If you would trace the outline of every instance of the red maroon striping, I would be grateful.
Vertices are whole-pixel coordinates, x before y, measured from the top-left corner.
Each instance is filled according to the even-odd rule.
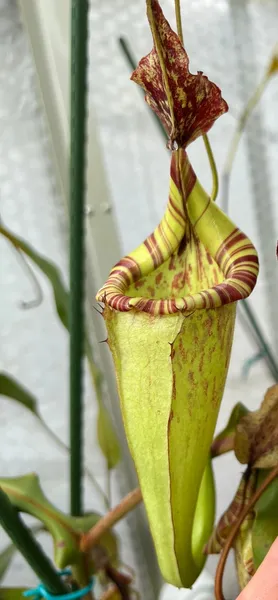
[[[230,299],[230,296],[228,290],[227,290],[225,285],[221,284],[220,284],[213,289],[217,292],[217,293],[223,305],[224,304],[229,303]]]
[[[149,300],[143,299],[142,298],[138,304],[137,304],[135,308],[140,310],[140,309],[144,311],[144,312],[151,313],[153,312],[154,305],[154,301],[150,299]]]
[[[233,251],[230,254],[231,257],[235,255],[236,253],[244,251],[249,249],[254,251],[255,252],[254,246],[250,243],[248,244],[242,245],[238,248],[237,248]]]
[[[172,235],[176,238],[177,242],[178,243],[179,243],[179,239],[176,234],[171,227],[165,215],[164,219],[166,224]],[[171,212],[171,210],[168,211]]]
[[[245,255],[238,258],[233,261],[231,266],[229,270],[238,264],[248,263],[254,263],[258,264],[258,259],[256,255]]]
[[[179,226],[184,228],[185,226],[185,222],[183,218],[182,224],[179,220],[178,220],[176,216],[173,212],[172,209],[168,203],[168,211],[176,222],[180,225]],[[176,234],[174,232],[175,237],[178,239]]]
[[[226,251],[229,246],[231,239],[239,230],[238,228],[235,228],[227,238],[223,241],[218,250],[216,254],[216,260],[219,264],[223,255]]]
[[[163,261],[163,256],[159,247],[156,241],[153,232],[145,241],[144,243],[148,251],[152,258],[155,268],[159,266]]]
[[[225,245],[226,245],[226,249],[230,249],[241,241],[246,240],[246,238],[245,234],[238,230],[237,230],[238,232],[236,236],[234,238],[227,242],[227,239]]]
[[[256,275],[245,272],[238,272],[240,273],[236,273],[233,278],[236,280],[237,280],[241,281],[249,285],[249,287],[253,287],[253,284],[255,284],[257,278]]]
[[[127,297],[122,295],[116,295],[118,296],[114,296],[112,300],[115,305],[115,308],[120,311],[127,311],[129,310],[128,301]]]
[[[203,291],[202,291],[200,292],[199,293],[202,298],[203,298],[204,306],[205,308],[206,306],[206,297]]]
[[[171,197],[169,197],[169,201],[168,208],[170,204],[171,205],[175,213],[176,213],[181,217],[182,221],[182,226],[184,226],[185,222],[185,213],[180,210],[174,202]],[[176,218],[176,216],[174,215],[172,216],[179,222]]]
[[[178,154],[177,152],[173,152],[172,155],[170,170],[170,175],[173,181],[178,188],[179,188],[180,185],[179,172],[177,160]]]
[[[196,182],[196,175],[190,163],[187,155],[185,151],[180,155],[181,162],[178,165],[179,182],[178,187],[182,193],[183,199],[185,202],[190,194]]]
[[[183,183],[187,184],[183,188],[183,192],[184,200],[187,200],[192,191],[197,179],[195,173],[190,164],[190,170],[187,172],[185,180],[183,178]]]
[[[120,267],[122,266],[129,270],[132,276],[133,280],[135,280],[135,276],[137,278],[138,276],[141,277],[141,271],[139,266],[135,261],[134,259],[130,258],[127,256],[119,261],[115,266],[116,267]]]
[[[209,292],[211,291],[205,290],[203,292],[207,297],[209,300],[209,306],[210,308],[214,308],[215,304],[213,300],[213,295]],[[213,287],[212,289],[214,289]]]
[[[209,198],[206,206],[203,210],[201,214],[196,221],[193,226],[194,230],[195,229],[198,223],[203,216],[207,210],[211,202],[210,198]]]
[[[161,223],[160,223],[158,227],[158,230],[160,234],[162,239],[163,239],[164,243],[168,250],[169,251],[173,250],[172,249],[172,247],[168,239],[163,227]]]
[[[237,290],[230,284],[225,282],[224,282],[216,286],[215,285],[212,289],[219,294],[219,290],[221,294],[225,291],[226,295],[221,297],[223,297],[223,303],[226,304],[232,301],[233,301],[237,300],[241,298],[241,296]]]
[[[254,254],[252,254],[256,259],[258,263],[258,259],[257,256],[255,253],[254,248],[251,243],[247,245],[241,246],[233,251],[229,253],[225,260],[221,265],[224,273],[228,262],[230,261],[232,257],[237,256],[235,255],[240,254],[244,251],[249,250],[253,250],[254,252]],[[235,264],[233,260],[231,264]]]
[[[116,281],[118,280],[118,276],[119,276],[123,279],[124,279],[127,285],[130,285],[130,281],[131,281],[128,275],[125,271],[119,269],[115,269],[111,274],[111,275],[108,279],[108,280],[107,284],[110,280],[114,279],[114,274],[115,276]]]

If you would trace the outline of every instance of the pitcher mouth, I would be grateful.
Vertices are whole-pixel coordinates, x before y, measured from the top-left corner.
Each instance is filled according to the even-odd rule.
[[[130,296],[125,293],[134,284],[138,283],[147,273],[142,274],[140,264],[130,256],[126,257],[117,263],[112,270],[106,283],[98,293],[97,300],[117,311],[124,312],[134,309],[154,315],[169,315],[179,312],[188,313],[196,310],[218,308],[226,304],[232,303],[245,298],[250,294],[256,282],[258,267],[258,259],[253,245],[239,229],[235,228],[229,236],[223,241],[214,258],[223,276],[223,280],[214,286],[184,296],[155,299],[154,297]],[[144,242],[144,246],[149,245],[150,237]],[[154,236],[151,236],[153,242]]]

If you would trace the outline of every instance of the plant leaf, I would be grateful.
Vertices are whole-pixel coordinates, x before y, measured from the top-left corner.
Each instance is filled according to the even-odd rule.
[[[97,430],[98,442],[102,452],[107,461],[107,465],[109,470],[115,468],[119,462],[121,457],[119,443],[114,430],[110,416],[103,404],[99,404],[99,408],[97,420]]]
[[[214,476],[213,472],[211,459],[209,459],[203,475],[197,502],[192,533],[192,553],[199,570],[201,571],[206,561],[206,556],[203,552],[204,543],[208,540],[213,528],[215,517],[215,509],[216,497]]]
[[[236,427],[241,418],[249,413],[249,410],[241,403],[237,403],[234,407],[231,413],[230,417],[226,426],[215,438],[212,444],[211,450],[211,454],[213,458],[223,454],[230,451],[234,449],[234,443]]]
[[[5,549],[1,551],[0,556],[0,581],[2,580],[8,569],[10,565],[14,555],[16,551],[16,546],[15,548],[14,544],[9,544]]]
[[[240,528],[234,543],[237,574],[240,587],[242,590],[248,583],[255,572],[252,543],[252,530],[254,519],[254,513],[252,512],[247,515]]]
[[[275,467],[278,461],[278,384],[276,384],[268,389],[260,408],[256,411],[251,412],[240,420],[236,428],[235,445],[235,454],[240,463],[244,464],[248,464],[255,468],[261,468],[265,469]]]
[[[26,591],[26,588],[0,588],[0,600],[22,600],[22,596],[24,591]]]
[[[52,287],[57,313],[64,327],[69,330],[69,293],[65,286],[60,272],[56,265],[44,257],[39,253],[30,245],[24,240],[10,231],[0,223],[0,233],[17,249],[23,252],[26,256],[32,260],[48,279]],[[85,347],[93,382],[97,391],[98,403],[102,411],[105,411],[102,400],[100,390],[102,376],[94,361],[92,348],[86,335],[85,343]],[[110,426],[111,438],[113,437],[113,455],[116,456],[116,451],[117,439],[111,422]],[[118,444],[118,458],[117,463],[120,457],[120,449]],[[18,399],[14,395],[13,399]],[[111,459],[113,464],[115,459]],[[32,394],[29,393],[30,399]],[[24,391],[28,394],[27,390]]]
[[[0,582],[1,582],[5,575],[17,550],[16,546],[12,543],[9,543],[0,553]],[[43,526],[41,525],[35,525],[32,527],[30,527],[30,529],[33,533],[34,534],[38,533],[43,530]]]
[[[252,542],[255,568],[258,568],[278,535],[278,477],[271,482],[258,501],[255,506],[255,511],[256,515],[252,531]],[[261,485],[269,473],[269,470],[260,470],[258,473],[258,477],[257,488]]]
[[[52,287],[57,312],[62,323],[68,330],[69,324],[69,316],[68,312],[69,308],[69,294],[63,282],[61,274],[56,265],[44,257],[39,253],[30,245],[24,240],[10,231],[1,223],[0,228],[0,232],[17,250],[21,250],[26,256],[32,260],[48,279]]]
[[[79,542],[80,536],[87,523],[89,529],[90,523],[94,524],[102,516],[95,513],[87,517],[88,521],[83,521],[79,518],[66,515],[52,504],[48,500],[41,489],[39,480],[36,474],[32,473],[18,478],[10,478],[0,479],[0,485],[8,496],[13,505],[19,510],[32,515],[41,521],[52,536],[54,541],[54,549],[55,561],[58,568],[62,569],[69,565],[76,564],[80,558]],[[100,545],[105,546],[110,557],[109,544],[113,549],[115,555],[116,541],[115,535],[109,531],[108,536],[100,538]],[[107,540],[110,541],[107,548]]]
[[[238,518],[244,507],[249,501],[255,488],[256,482],[256,476],[255,472],[251,472],[251,475],[247,470],[243,475],[236,493],[229,507],[223,514],[214,530],[212,535],[205,548],[205,554],[216,554],[220,553],[230,533],[231,529]]]
[[[207,132],[217,118],[228,110],[227,104],[223,99],[219,88],[200,72],[194,75],[189,72],[189,58],[178,36],[171,28],[165,17],[157,0],[150,0],[147,4],[147,12],[155,46],[150,53],[141,60],[131,79],[142,87],[146,93],[146,101],[158,116],[170,138],[170,145],[176,142],[179,147],[185,147],[199,136]]]
[[[11,376],[4,372],[0,372],[0,395],[5,396],[20,403],[21,404],[35,415],[38,417],[37,405],[37,401],[35,397],[23,386],[15,379]]]

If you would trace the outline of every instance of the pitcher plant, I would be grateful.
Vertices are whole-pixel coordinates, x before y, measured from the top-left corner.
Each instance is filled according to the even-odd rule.
[[[97,296],[97,300],[104,304],[103,314],[108,332],[108,343],[113,356],[124,424],[129,447],[135,464],[161,571],[166,580],[177,587],[191,587],[204,565],[203,547],[209,536],[214,522],[214,487],[209,457],[211,444],[228,369],[232,344],[237,301],[249,296],[255,285],[258,273],[258,257],[253,244],[212,201],[199,182],[186,153],[187,146],[210,129],[216,119],[229,109],[219,88],[200,72],[193,76],[189,70],[189,60],[182,43],[165,18],[157,0],[147,0],[147,12],[154,43],[152,51],[141,60],[131,78],[146,91],[146,101],[159,117],[168,135],[171,158],[169,199],[164,216],[155,231],[136,249],[117,263]]]

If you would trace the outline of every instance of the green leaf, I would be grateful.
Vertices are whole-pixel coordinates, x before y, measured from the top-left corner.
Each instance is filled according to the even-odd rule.
[[[21,251],[41,270],[48,279],[52,287],[57,312],[62,323],[68,330],[69,324],[69,294],[63,282],[61,274],[56,265],[37,252],[34,248],[21,238],[10,231],[1,223],[0,228],[0,232],[16,249]]]
[[[79,544],[81,534],[86,531],[100,519],[101,515],[94,513],[84,518],[69,516],[65,514],[48,501],[41,488],[39,480],[36,474],[32,473],[18,478],[0,478],[0,485],[9,498],[12,503],[18,510],[32,515],[41,521],[52,536],[54,541],[54,552],[55,562],[58,568],[62,569],[69,565],[73,565],[78,563],[80,555]],[[112,550],[113,558],[117,555],[117,542],[114,534],[110,531],[100,538],[100,545],[104,545],[109,555]]]
[[[232,411],[228,422],[226,426],[215,438],[212,445],[211,449],[211,453],[213,458],[220,455],[230,451],[233,449],[234,445],[236,427],[242,417],[243,417],[249,413],[249,410],[241,403],[237,403],[234,407]]]
[[[0,554],[0,581],[2,580],[8,569],[10,565],[14,555],[16,551],[16,546],[15,548],[14,544],[9,544]]]
[[[120,448],[119,443],[112,424],[111,418],[108,412],[105,407],[101,404],[99,404],[99,408],[97,422],[97,430],[98,442],[102,452],[107,462],[108,470],[112,469],[116,467],[120,460]]]
[[[54,507],[46,498],[40,486],[39,480],[36,474],[32,473],[21,477],[0,479],[0,485],[8,496],[13,505],[19,510],[31,514],[42,522],[51,534],[54,540],[55,560],[58,567],[62,569],[75,562],[77,556],[78,546],[76,535],[72,528],[69,518]]]
[[[26,588],[0,588],[0,600],[22,600],[22,595],[25,590],[26,592]]]
[[[262,495],[255,506],[255,511],[256,515],[252,532],[252,542],[255,568],[258,568],[261,563],[264,559],[272,544],[278,535],[278,478],[275,478]],[[270,472],[269,470],[258,470],[258,478],[257,487],[259,487]]]
[[[205,554],[216,554],[220,553],[225,544],[230,532],[245,506],[253,495],[256,484],[256,475],[253,471],[249,474],[247,470],[242,476],[239,485],[232,501],[220,518],[214,529],[214,530],[205,548]]]
[[[267,389],[262,403],[259,409],[251,412],[240,420],[236,428],[234,448],[236,457],[240,463],[250,465],[254,468],[268,469],[276,466],[278,461],[278,383]]]
[[[5,575],[17,550],[16,546],[12,543],[9,543],[0,553],[0,582],[1,582]],[[32,527],[30,527],[30,528],[33,533],[34,534],[38,533],[44,529],[41,525],[36,525]]]
[[[2,372],[0,375],[0,395],[5,396],[18,402],[38,417],[37,406],[37,401],[35,397],[24,387],[15,379],[7,373]]]
[[[60,319],[65,328],[69,330],[69,293],[65,286],[60,272],[56,265],[44,257],[24,240],[10,231],[1,222],[0,227],[0,233],[18,250],[24,253],[44,274],[48,279],[52,287],[53,294],[57,312]],[[115,466],[118,462],[120,457],[120,448],[116,449],[118,442],[109,415],[107,419],[101,415],[100,418],[101,423],[100,430],[109,430],[111,434],[111,442],[106,442],[106,433],[101,433],[101,449],[104,453],[105,459],[109,453],[108,464]],[[85,337],[85,349],[93,382],[97,392],[98,403],[101,411],[105,411],[102,400],[101,393],[101,387],[102,375],[94,361],[93,352],[87,336]],[[115,464],[115,458],[117,454],[117,459]],[[13,399],[18,399],[14,395]],[[27,390],[24,391],[28,394]]]
[[[194,517],[194,522],[192,536],[192,551],[196,564],[201,572],[206,560],[206,557],[203,551],[204,547],[212,532],[215,516],[215,511],[216,497],[214,475],[212,465],[212,461],[209,459],[206,467],[203,476],[199,492],[197,504]]]

